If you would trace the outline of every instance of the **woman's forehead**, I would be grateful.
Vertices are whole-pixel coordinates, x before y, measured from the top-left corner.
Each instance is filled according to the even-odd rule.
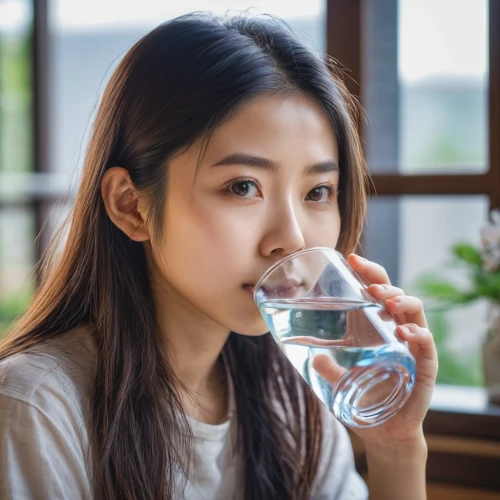
[[[322,161],[329,157],[334,160],[338,160],[338,147],[333,128],[327,115],[314,99],[301,94],[286,97],[280,96],[268,96],[256,98],[247,103],[227,121],[213,131],[204,156],[207,163],[218,161],[221,154],[230,154],[235,151],[242,152],[257,152],[261,155],[273,156],[283,154],[300,153],[308,155],[313,154],[323,157],[315,160]]]

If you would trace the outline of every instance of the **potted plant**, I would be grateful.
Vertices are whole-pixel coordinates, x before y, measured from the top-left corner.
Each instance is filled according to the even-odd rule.
[[[468,270],[469,283],[466,288],[460,287],[449,280],[434,276],[425,276],[419,280],[418,286],[422,293],[428,297],[436,300],[436,308],[445,309],[470,303],[480,298],[488,299],[489,305],[487,323],[487,329],[484,341],[482,354],[484,375],[489,401],[494,404],[500,404],[500,210],[495,210],[490,213],[489,222],[481,229],[481,246],[478,248],[471,244],[465,243],[456,244],[452,249],[453,256],[456,264]]]

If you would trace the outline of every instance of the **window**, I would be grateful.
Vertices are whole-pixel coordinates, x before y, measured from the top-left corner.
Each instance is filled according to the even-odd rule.
[[[7,326],[11,319],[22,307],[31,294],[32,286],[29,280],[30,271],[36,260],[37,255],[33,248],[35,233],[35,202],[33,197],[27,195],[31,177],[35,169],[35,162],[32,154],[34,102],[33,87],[33,12],[31,3],[27,0],[9,0],[0,3],[0,331]]]

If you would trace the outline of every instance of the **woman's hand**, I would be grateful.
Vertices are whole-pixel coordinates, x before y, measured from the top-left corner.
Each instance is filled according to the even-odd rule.
[[[376,427],[364,429],[352,429],[364,442],[366,446],[375,447],[381,445],[383,448],[422,442],[423,438],[422,424],[430,404],[438,368],[438,362],[436,350],[432,335],[428,330],[422,302],[416,297],[406,296],[402,290],[391,285],[388,275],[383,267],[351,253],[348,259],[349,264],[369,286],[368,291],[378,300],[384,302],[387,310],[394,318],[398,325],[397,332],[401,339],[407,341],[410,350],[416,361],[416,378],[414,387],[408,400],[399,412],[386,422]],[[314,367],[322,377],[333,382],[338,378],[339,374],[338,368],[328,366],[326,362],[315,363]]]

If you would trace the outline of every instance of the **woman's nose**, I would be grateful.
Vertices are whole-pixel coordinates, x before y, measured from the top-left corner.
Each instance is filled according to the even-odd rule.
[[[260,245],[260,253],[265,256],[273,254],[287,255],[303,249],[305,246],[305,238],[297,214],[292,206],[288,206],[283,210],[276,211],[269,216],[265,234]]]

